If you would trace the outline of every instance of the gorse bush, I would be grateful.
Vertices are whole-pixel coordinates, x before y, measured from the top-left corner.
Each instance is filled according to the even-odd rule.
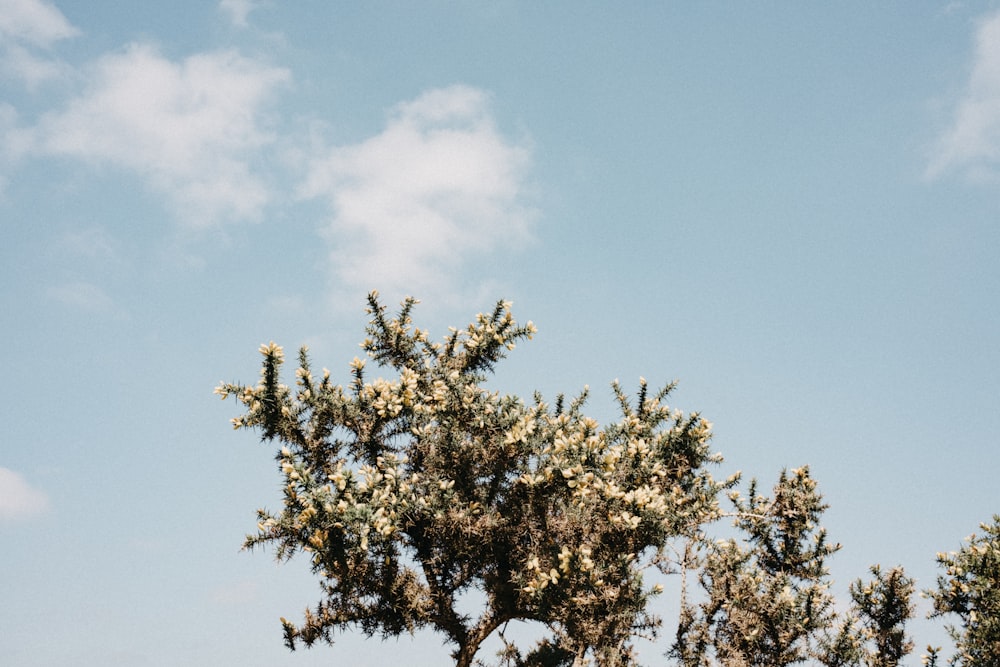
[[[504,659],[515,664],[567,664],[591,658],[601,665],[632,665],[631,638],[637,633],[654,633],[660,621],[646,612],[647,601],[661,589],[643,583],[643,569],[663,563],[669,540],[694,536],[703,524],[719,517],[718,492],[735,481],[716,482],[706,467],[722,459],[709,449],[710,425],[697,415],[685,415],[665,404],[672,386],[654,392],[642,381],[634,399],[614,385],[622,418],[604,428],[583,412],[587,391],[568,401],[559,395],[551,405],[536,395],[531,401],[486,390],[481,384],[505,354],[536,331],[533,324],[517,325],[506,302],[438,343],[411,323],[414,300],[406,300],[397,316],[390,318],[374,293],[369,298],[370,321],[363,347],[370,360],[392,376],[369,379],[366,360],[353,360],[348,385],[333,384],[329,371],[315,377],[306,350],[300,350],[295,388],[280,383],[283,350],[273,343],[262,347],[263,369],[257,386],[222,384],[217,392],[237,398],[248,409],[233,426],[260,429],[265,439],[280,442],[278,458],[285,481],[283,510],[275,515],[261,510],[257,533],[248,537],[246,546],[273,544],[280,558],[307,551],[322,585],[322,601],[298,624],[283,620],[287,646],[333,640],[334,631],[355,627],[370,635],[390,636],[430,626],[452,643],[456,665],[469,666],[483,641],[510,621],[538,621],[549,635],[526,653],[508,645]],[[471,589],[486,598],[484,612],[475,618],[460,613],[456,602]]]
[[[294,385],[282,384],[284,351],[274,343],[261,346],[262,372],[256,385],[222,383],[215,392],[240,401],[246,412],[232,420],[234,427],[255,429],[276,446],[284,497],[280,512],[258,511],[257,531],[246,538],[245,547],[272,546],[280,560],[305,552],[320,583],[320,601],[297,622],[281,619],[288,648],[334,641],[337,632],[355,630],[385,638],[428,628],[444,635],[458,667],[484,664],[479,649],[490,636],[501,639],[500,665],[637,665],[633,641],[639,636],[655,638],[662,621],[647,610],[650,599],[663,591],[642,576],[650,570],[685,573],[679,622],[667,659],[682,666],[768,667],[804,663],[838,666],[892,667],[913,649],[904,627],[912,612],[913,583],[900,568],[871,568],[872,580],[850,585],[851,607],[835,613],[826,562],[840,547],[828,541],[819,519],[826,508],[807,467],[782,472],[770,495],[761,494],[753,480],[745,498],[735,489],[739,475],[717,481],[709,471],[722,457],[710,450],[711,425],[696,413],[686,414],[667,405],[673,384],[654,391],[642,379],[632,397],[616,382],[611,386],[621,417],[606,426],[585,415],[586,389],[571,399],[559,394],[550,403],[537,393],[529,400],[484,388],[485,380],[507,353],[536,332],[532,323],[517,324],[506,301],[437,342],[411,322],[416,301],[408,298],[393,317],[372,292],[364,358],[350,361],[346,384],[335,383],[329,370],[315,375],[306,348],[299,350]],[[957,644],[956,665],[994,665],[1000,650],[1000,517],[959,552],[938,557],[946,572],[932,593],[936,615],[958,614],[962,625],[951,629]],[[545,635],[531,647],[517,646],[503,632],[511,621],[535,622]],[[706,528],[724,516],[733,516],[739,539],[710,540]],[[463,612],[461,602],[470,593],[483,601],[478,615]],[[689,591],[687,575],[696,576],[697,590]],[[719,505],[728,494],[731,510]],[[936,663],[936,649],[925,660]]]

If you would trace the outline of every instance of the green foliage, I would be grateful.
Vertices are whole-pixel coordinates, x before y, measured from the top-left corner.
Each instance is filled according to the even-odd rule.
[[[956,615],[961,624],[948,626],[949,633],[955,642],[956,652],[949,662],[954,665],[969,666],[985,666],[1000,665],[1000,515],[994,515],[992,524],[981,524],[982,535],[971,535],[959,551],[937,554],[937,562],[946,572],[938,577],[936,589],[924,591],[934,604],[933,617]]]
[[[884,573],[876,564],[870,570],[874,579],[866,583],[856,579],[850,588],[854,614],[860,621],[862,638],[872,644],[864,662],[869,667],[895,667],[913,648],[913,643],[906,637],[904,625],[914,614],[912,599],[914,592],[914,581],[906,576],[901,567],[895,567]]]
[[[826,506],[807,467],[782,472],[770,496],[758,494],[756,482],[752,480],[746,500],[731,492],[736,526],[743,540],[698,541],[703,555],[696,560],[704,600],[696,605],[683,600],[678,634],[669,654],[679,664],[688,667],[774,667],[810,662],[832,667],[895,667],[913,648],[903,629],[913,613],[913,583],[899,567],[885,572],[878,566],[871,567],[872,581],[857,580],[850,585],[851,606],[840,615],[834,612],[826,562],[841,546],[828,543],[826,531],[818,525]]]
[[[328,371],[315,377],[305,348],[300,352],[295,388],[280,384],[283,350],[273,343],[261,347],[263,365],[258,385],[222,384],[216,392],[234,397],[247,408],[233,427],[259,429],[264,439],[280,444],[277,457],[284,480],[284,506],[278,514],[259,510],[258,532],[247,537],[246,546],[273,545],[280,559],[306,551],[321,582],[322,600],[298,624],[282,619],[287,646],[333,641],[335,632],[355,627],[370,635],[393,636],[427,627],[445,635],[458,666],[470,666],[483,640],[512,620],[537,621],[550,634],[526,654],[508,643],[503,656],[508,665],[580,664],[587,656],[599,665],[634,665],[630,642],[637,633],[655,633],[660,621],[646,612],[647,601],[660,590],[643,584],[643,569],[666,562],[666,548],[671,539],[695,535],[704,523],[719,517],[718,492],[736,482],[716,482],[705,467],[722,459],[709,451],[710,425],[696,414],[685,416],[664,403],[672,386],[652,393],[643,380],[634,402],[615,384],[621,420],[603,427],[583,413],[587,391],[568,403],[560,396],[552,407],[537,394],[531,402],[485,389],[481,384],[506,353],[535,332],[533,324],[517,325],[506,302],[437,343],[411,324],[412,299],[391,319],[374,292],[369,298],[370,323],[363,349],[391,377],[368,380],[366,360],[354,359],[348,386],[334,384]],[[478,618],[461,613],[456,602],[468,591],[477,591],[485,602]]]
[[[832,640],[828,636],[822,643],[821,662],[829,667],[853,666],[876,667],[895,667],[913,650],[913,644],[905,634],[905,624],[913,615],[914,581],[906,576],[902,568],[896,567],[884,573],[879,565],[870,568],[873,579],[867,582],[858,579],[850,585],[851,607],[839,624],[838,632]]]
[[[678,663],[687,667],[707,667],[715,664],[750,667],[775,667],[800,663],[818,654],[819,633],[831,626],[833,598],[828,592],[826,559],[840,548],[827,543],[825,531],[817,525],[825,506],[807,467],[781,473],[771,497],[760,495],[754,480],[745,499],[735,492],[730,495],[735,508],[735,526],[744,534],[744,545],[732,539],[704,543],[699,582],[706,599],[698,605],[683,601],[677,636],[670,654]]]

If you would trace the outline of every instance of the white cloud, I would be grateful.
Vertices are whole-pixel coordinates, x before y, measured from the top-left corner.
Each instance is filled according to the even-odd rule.
[[[22,81],[32,88],[43,82],[63,75],[67,70],[64,64],[45,53],[38,53],[49,49],[55,42],[78,35],[78,31],[55,6],[41,0],[0,0],[0,73],[10,78]]]
[[[43,0],[0,0],[0,34],[6,39],[11,39],[41,47],[47,47],[56,41],[77,35],[79,31],[70,24],[63,14],[52,4]]]
[[[49,503],[46,494],[30,485],[21,475],[7,468],[0,467],[0,520],[12,520],[30,518],[38,515],[46,511]]]
[[[0,67],[7,77],[23,81],[31,90],[45,82],[59,78],[68,73],[69,69],[65,64],[60,61],[44,55],[37,55],[30,50],[15,43],[7,43],[4,48],[0,61]]]
[[[310,165],[310,174],[299,192],[304,197],[325,197],[333,210],[328,235],[334,247],[331,258],[336,276],[344,286],[367,290],[376,288],[395,296],[407,293],[423,297],[452,285],[462,264],[473,256],[505,249],[528,239],[532,211],[525,203],[525,180],[531,154],[526,144],[506,139],[496,128],[485,91],[457,86],[427,92],[416,99],[396,106],[381,133],[356,145],[333,148]]]
[[[82,95],[70,101],[63,111],[46,114],[33,131],[33,150],[37,153],[68,156],[99,164],[106,163],[133,170],[141,175],[152,188],[168,196],[182,221],[193,226],[212,224],[224,220],[258,218],[270,197],[267,186],[250,166],[260,149],[273,142],[273,137],[262,125],[262,107],[278,86],[291,78],[287,70],[268,66],[230,51],[196,54],[176,63],[165,59],[149,44],[133,44],[121,53],[106,55],[92,68],[90,85]]]
[[[927,177],[937,177],[949,171],[960,171],[973,178],[995,180],[1000,173],[1000,12],[991,15],[980,23],[976,35],[975,57],[965,93],[956,106],[953,123],[938,142],[927,169]]]
[[[243,28],[248,27],[248,15],[257,7],[257,3],[253,0],[220,0],[219,5],[219,10],[228,16],[230,20],[236,27]]]

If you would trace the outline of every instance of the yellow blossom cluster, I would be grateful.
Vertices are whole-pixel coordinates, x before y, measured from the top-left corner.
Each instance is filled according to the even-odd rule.
[[[571,498],[580,507],[596,501],[608,504],[607,518],[614,524],[630,529],[637,529],[644,515],[652,517],[654,521],[665,522],[671,520],[674,512],[687,501],[687,493],[672,481],[649,439],[635,436],[616,441],[609,439],[607,432],[599,430],[596,421],[586,417],[574,420],[566,414],[545,417],[553,433],[551,444],[544,446],[536,470],[521,474],[516,482],[532,487],[559,478],[571,492]],[[508,443],[522,440],[534,432],[538,416],[529,414],[512,425],[506,436]],[[638,432],[641,426],[634,416],[629,416],[619,425],[620,433],[627,434]],[[707,443],[709,433],[706,427],[696,435]],[[628,486],[624,486],[624,470],[628,470]]]
[[[259,351],[263,356],[272,358],[279,363],[284,360],[284,352],[282,346],[276,344],[276,343],[272,341],[266,344],[262,344],[259,348]]]
[[[504,441],[507,445],[519,443],[525,443],[529,437],[536,431],[536,415],[529,413],[524,415],[512,424],[510,428],[506,433],[504,437]]]
[[[483,313],[477,314],[474,324],[470,324],[464,334],[463,346],[467,352],[474,352],[485,345],[494,343],[502,345],[508,350],[515,350],[515,343],[506,333],[514,324],[513,315],[511,309],[512,303],[507,300],[498,305],[503,311],[502,317],[497,320]],[[535,325],[529,321],[526,325],[528,340],[537,332]]]
[[[419,401],[418,390],[419,375],[410,368],[402,368],[399,380],[387,380],[380,377],[373,382],[362,385],[359,397],[364,401],[370,403],[378,416],[382,418],[392,418],[398,416],[404,409],[413,407]],[[363,367],[363,363],[356,359],[352,365],[357,371]],[[441,392],[447,389],[441,387]]]
[[[403,410],[403,401],[399,391],[399,383],[379,378],[373,382],[364,385],[361,394],[361,399],[371,403],[372,407],[380,417],[395,417]]]
[[[579,547],[575,550],[567,545],[563,545],[551,566],[547,567],[543,566],[538,556],[531,556],[525,565],[526,583],[520,590],[531,595],[540,593],[550,585],[558,585],[561,579],[580,573],[587,575],[591,584],[598,587],[604,585],[604,581],[594,576],[595,563],[591,557],[592,553],[591,549],[586,546]]]

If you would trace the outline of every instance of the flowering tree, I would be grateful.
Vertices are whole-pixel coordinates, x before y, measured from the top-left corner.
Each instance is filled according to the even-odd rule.
[[[913,615],[914,583],[899,566],[883,571],[880,566],[874,565],[869,569],[874,578],[866,582],[859,579],[850,584],[851,605],[841,620],[839,630],[834,637],[827,636],[822,643],[821,661],[828,667],[895,667],[913,650],[913,643],[905,633],[905,624]]]
[[[298,624],[282,619],[287,646],[332,641],[336,631],[355,627],[369,635],[393,636],[429,627],[443,634],[459,667],[469,667],[483,642],[511,621],[538,621],[548,635],[525,653],[504,638],[506,663],[520,665],[634,664],[631,641],[638,633],[654,633],[660,621],[646,612],[647,601],[660,590],[643,582],[643,569],[666,564],[665,549],[673,538],[693,536],[702,524],[719,516],[718,493],[736,481],[716,482],[705,467],[722,459],[709,451],[710,425],[696,414],[686,416],[664,404],[672,386],[651,393],[643,380],[634,401],[613,384],[622,419],[604,427],[582,413],[587,392],[568,402],[560,395],[551,406],[537,394],[531,402],[486,390],[481,383],[508,351],[535,332],[533,324],[517,325],[506,302],[437,343],[411,322],[414,299],[405,300],[397,317],[390,318],[374,292],[368,298],[367,356],[391,376],[368,380],[366,360],[354,359],[348,386],[334,384],[327,370],[315,377],[305,348],[300,351],[295,388],[280,383],[283,350],[273,343],[261,347],[263,366],[256,386],[223,383],[216,391],[224,397],[233,396],[247,408],[233,427],[259,429],[265,441],[277,441],[279,466],[284,477],[284,507],[276,515],[260,509],[257,530],[244,545],[274,545],[279,559],[306,552],[321,583],[322,600]],[[471,591],[482,597],[482,613],[473,617],[459,610],[458,600]]]
[[[878,565],[871,568],[873,581],[854,581],[849,588],[853,604],[839,615],[835,612],[826,562],[841,546],[827,542],[826,531],[818,524],[826,506],[807,467],[782,472],[770,496],[759,494],[754,480],[745,499],[736,491],[729,493],[734,506],[734,525],[744,538],[710,541],[701,536],[695,543],[703,554],[690,562],[698,567],[698,580],[705,598],[696,604],[684,598],[676,639],[668,655],[685,667],[778,667],[808,662],[834,667],[895,667],[913,648],[904,631],[905,622],[913,615],[913,582],[897,567],[884,573]]]
[[[981,523],[982,535],[971,535],[959,551],[937,554],[937,562],[946,572],[937,578],[937,588],[925,592],[935,605],[931,617],[954,615],[961,621],[961,626],[949,626],[948,630],[957,650],[949,663],[962,666],[1000,665],[1000,515],[994,515],[992,524]],[[936,663],[938,651],[932,649],[930,661]]]
[[[827,544],[825,533],[816,523],[825,507],[807,468],[799,468],[788,473],[782,472],[772,497],[759,494],[754,480],[745,501],[736,490],[729,494],[736,510],[734,525],[746,535],[746,546],[733,539],[707,543],[699,577],[706,599],[696,606],[684,599],[676,641],[670,654],[685,667],[705,667],[716,664],[774,667],[799,663],[814,655],[814,640],[819,630],[827,626],[831,618],[832,596],[827,592],[825,559],[840,547]]]

